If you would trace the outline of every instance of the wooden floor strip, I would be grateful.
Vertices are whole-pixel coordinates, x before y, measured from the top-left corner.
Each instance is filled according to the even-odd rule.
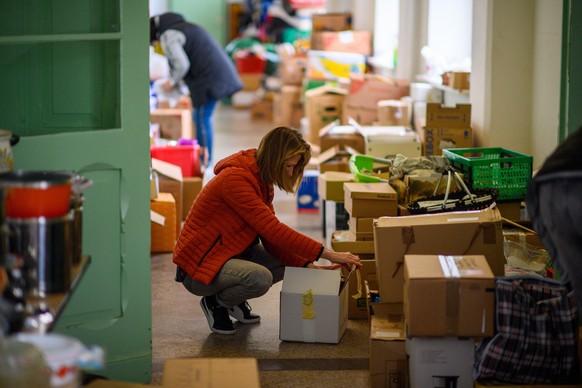
[[[258,359],[258,366],[260,371],[278,371],[317,370],[362,370],[369,369],[369,358],[320,358],[316,359],[310,358],[300,359],[294,358],[292,359]]]

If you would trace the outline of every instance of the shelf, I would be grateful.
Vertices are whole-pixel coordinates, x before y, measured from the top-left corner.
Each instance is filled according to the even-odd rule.
[[[444,85],[436,80],[425,75],[417,75],[416,77],[417,81],[427,83],[436,88],[445,92],[457,94],[463,96],[469,97],[470,93],[469,89],[463,90],[455,89],[448,86]]]

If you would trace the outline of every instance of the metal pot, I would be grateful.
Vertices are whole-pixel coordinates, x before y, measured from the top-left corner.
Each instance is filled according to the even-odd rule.
[[[58,218],[48,218],[44,217],[25,219],[6,218],[6,222],[9,229],[9,244],[8,251],[13,255],[20,256],[22,260],[21,275],[24,281],[25,293],[30,296],[45,297],[50,294],[67,291],[71,283],[71,272],[73,260],[73,213],[69,212],[66,216]]]

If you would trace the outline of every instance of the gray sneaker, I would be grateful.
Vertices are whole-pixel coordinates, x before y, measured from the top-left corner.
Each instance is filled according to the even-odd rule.
[[[238,321],[242,323],[256,323],[260,322],[260,316],[251,312],[251,308],[247,301],[245,301],[236,306],[232,307],[233,308],[228,308],[228,314],[234,318]]]

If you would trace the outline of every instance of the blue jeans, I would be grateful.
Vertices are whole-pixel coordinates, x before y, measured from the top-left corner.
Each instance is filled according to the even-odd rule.
[[[215,295],[220,304],[226,307],[233,307],[249,299],[260,297],[270,289],[272,285],[282,280],[284,275],[284,265],[266,251],[261,243],[255,245],[247,252],[226,262],[209,286],[186,276],[182,282],[185,288],[194,295],[201,296]]]
[[[213,115],[217,101],[218,100],[209,99],[205,105],[194,107],[193,114],[193,119],[196,129],[196,137],[201,149],[201,155],[203,155],[205,149],[207,153],[207,158],[206,162],[209,164],[212,160],[213,142]]]

